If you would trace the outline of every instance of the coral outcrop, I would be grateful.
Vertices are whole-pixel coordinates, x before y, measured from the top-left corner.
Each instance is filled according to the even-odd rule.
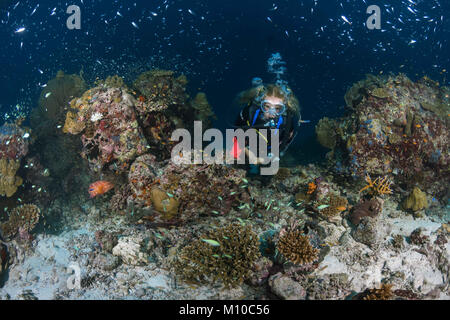
[[[83,133],[81,137],[83,146],[82,156],[89,161],[93,169],[97,171],[106,165],[110,165],[117,171],[122,171],[126,170],[134,159],[147,151],[148,145],[146,140],[140,127],[133,107],[135,100],[128,92],[119,88],[112,88],[96,87],[85,92],[81,98],[77,98],[71,101],[71,106],[72,110],[68,112],[65,125],[65,131],[73,134]]]
[[[447,97],[447,88],[439,86],[425,77],[414,83],[401,73],[397,76],[370,76],[354,85],[346,95],[347,106],[352,110],[352,115],[334,120],[336,143],[322,143],[333,149],[329,155],[333,167],[340,170],[344,168],[350,174],[361,176],[369,175],[374,176],[388,175],[397,184],[416,184],[422,188],[432,188],[439,192],[443,191],[443,182],[449,180],[450,148],[450,135],[449,124],[450,105]],[[318,127],[325,131],[330,131],[327,119],[323,119]]]

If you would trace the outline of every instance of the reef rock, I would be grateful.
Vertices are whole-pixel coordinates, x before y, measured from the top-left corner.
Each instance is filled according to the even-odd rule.
[[[112,251],[113,255],[120,257],[125,264],[132,265],[144,265],[148,263],[148,254],[142,251],[142,245],[143,239],[136,237],[130,236],[128,237],[123,237],[119,239],[118,244],[114,247]]]
[[[304,300],[306,296],[306,290],[297,282],[288,276],[281,276],[280,273],[272,276],[269,280],[269,284],[271,291],[279,297],[286,300]]]

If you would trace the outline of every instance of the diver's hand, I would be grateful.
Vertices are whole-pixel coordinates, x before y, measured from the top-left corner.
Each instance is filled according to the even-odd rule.
[[[255,156],[253,152],[246,148],[245,147],[245,152],[247,156],[249,159],[250,164],[258,164],[256,165],[264,164],[264,158]]]

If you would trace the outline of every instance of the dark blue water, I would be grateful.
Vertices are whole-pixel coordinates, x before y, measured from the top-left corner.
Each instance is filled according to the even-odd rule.
[[[362,79],[368,73],[405,73],[414,80],[425,75],[448,86],[450,24],[448,20],[450,1],[426,0],[378,1],[372,3],[362,0],[334,1],[330,0],[278,1],[257,0],[197,1],[166,0],[144,1],[77,0],[71,1],[23,1],[0,1],[0,10],[0,101],[2,114],[11,113],[19,103],[21,111],[26,112],[36,106],[41,87],[61,69],[68,73],[78,73],[83,69],[86,80],[92,82],[97,78],[118,74],[130,82],[141,72],[155,67],[169,69],[186,74],[189,80],[189,91],[194,95],[199,89],[205,92],[219,118],[215,126],[224,130],[227,122],[232,122],[238,110],[230,109],[236,93],[249,87],[253,77],[258,76],[269,82],[273,80],[273,75],[267,72],[266,61],[273,52],[280,52],[287,65],[287,71],[284,76],[298,97],[302,107],[302,118],[311,120],[311,124],[302,127],[294,148],[319,148],[313,143],[314,125],[323,116],[336,117],[345,112],[343,95],[353,83]],[[381,30],[367,30],[365,23],[367,18],[366,9],[369,4],[376,4],[381,8]],[[81,30],[68,30],[66,26],[66,9],[73,3],[81,8]],[[24,32],[15,32],[24,27]]]

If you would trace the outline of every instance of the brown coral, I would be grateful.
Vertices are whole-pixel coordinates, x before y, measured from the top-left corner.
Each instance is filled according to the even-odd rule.
[[[320,213],[321,214],[327,217],[331,217],[335,216],[344,211],[347,209],[348,203],[347,199],[332,193],[331,194],[322,199],[319,203],[319,205],[318,209]],[[321,205],[328,206],[324,208],[319,210],[319,209]]]
[[[308,237],[297,230],[291,230],[287,231],[282,231],[277,246],[278,251],[288,260],[296,264],[306,264],[314,262],[318,257],[319,250],[313,247],[310,242]]]
[[[0,158],[0,195],[10,197],[16,192],[18,188],[23,182],[22,178],[15,175],[20,166],[20,161],[12,159],[4,158]]]
[[[364,291],[361,295],[360,299],[365,300],[391,300],[394,296],[392,291],[391,289],[393,285],[391,284],[382,284],[380,289],[376,289],[376,288],[372,289],[368,289]]]
[[[203,282],[210,279],[223,282],[226,287],[234,287],[241,284],[246,279],[250,277],[252,268],[255,263],[260,257],[258,238],[249,225],[244,226],[235,224],[232,224],[209,232],[182,249],[179,259],[174,264],[175,270],[184,280],[198,282]]]
[[[376,217],[382,210],[384,201],[380,198],[371,198],[373,199],[363,201],[356,205],[353,209],[349,216],[350,221],[355,225],[358,225],[363,217],[369,216],[370,217]]]
[[[163,215],[163,220],[170,220],[174,218],[178,214],[178,210],[179,204],[178,200],[174,198],[172,194],[167,193],[156,187],[152,187],[150,194],[150,197],[154,208]]]
[[[0,228],[4,237],[8,239],[13,237],[20,231],[30,233],[39,221],[40,209],[36,205],[30,204],[26,204],[13,209],[9,216],[9,220],[1,225]]]

